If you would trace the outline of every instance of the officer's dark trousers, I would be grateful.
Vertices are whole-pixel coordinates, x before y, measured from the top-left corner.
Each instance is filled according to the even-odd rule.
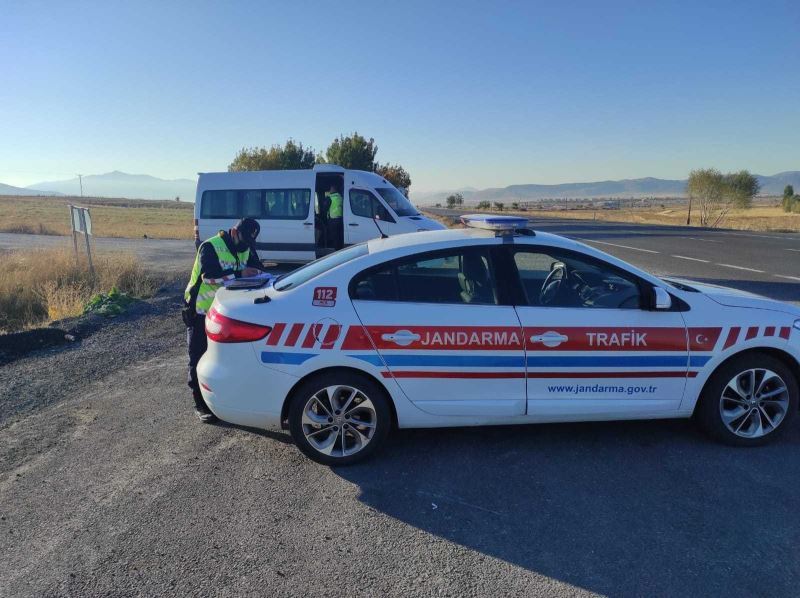
[[[188,385],[192,390],[194,400],[197,407],[207,409],[201,393],[197,376],[196,367],[200,359],[207,349],[207,339],[205,329],[205,315],[196,315],[194,325],[187,328],[187,340],[189,356],[188,381]]]
[[[339,217],[340,218],[330,218],[328,221],[328,239],[331,246],[337,250],[342,248],[344,244],[343,218]]]

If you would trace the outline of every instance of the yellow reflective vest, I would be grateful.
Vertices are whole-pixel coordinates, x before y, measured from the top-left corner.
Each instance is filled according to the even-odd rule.
[[[222,270],[233,270],[239,272],[245,268],[249,257],[250,249],[234,254],[229,250],[221,234],[220,234],[203,242],[211,244],[215,251]],[[210,308],[217,290],[222,287],[225,281],[235,278],[234,273],[220,278],[209,278],[203,275],[196,301],[196,313],[205,314]],[[186,302],[190,301],[192,290],[201,276],[201,260],[199,247],[189,282],[186,288],[184,297]]]

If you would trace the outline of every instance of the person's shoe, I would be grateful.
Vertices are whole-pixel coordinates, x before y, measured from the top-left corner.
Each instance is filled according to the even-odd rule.
[[[196,405],[195,410],[195,414],[201,422],[206,423],[211,423],[216,422],[218,418],[205,406],[201,407]]]

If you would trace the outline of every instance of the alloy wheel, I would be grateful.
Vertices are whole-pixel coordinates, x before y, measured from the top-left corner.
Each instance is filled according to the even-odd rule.
[[[377,424],[377,415],[374,405],[367,395],[358,389],[347,385],[334,385],[319,390],[307,400],[302,413],[302,430],[306,440],[313,448],[322,454],[332,457],[345,457],[353,455],[362,450],[374,436]]]
[[[720,415],[725,426],[735,435],[746,438],[760,438],[774,431],[781,423],[786,415],[790,403],[789,393],[785,382],[779,375],[768,369],[756,368],[742,371],[729,381],[722,392],[719,405]]]

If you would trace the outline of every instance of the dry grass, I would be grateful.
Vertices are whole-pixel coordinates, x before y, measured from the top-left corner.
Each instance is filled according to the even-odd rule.
[[[554,210],[531,210],[520,212],[506,209],[503,214],[518,214],[526,216],[534,220],[538,217],[549,217],[565,219],[588,220],[629,223],[668,225],[686,225],[688,207],[675,207],[673,208],[628,208],[615,210],[589,209]],[[793,232],[800,231],[800,213],[785,213],[780,206],[756,206],[752,208],[732,210],[722,222],[719,227],[739,230]],[[428,212],[428,215],[433,217],[449,226],[449,222]],[[692,214],[692,225],[698,225],[698,215]],[[480,212],[489,212],[500,213],[492,210],[480,210]]]
[[[193,238],[193,204],[184,202],[112,199],[47,197],[0,196],[0,232],[70,235],[68,204],[90,207],[93,231],[96,236],[138,238],[143,237],[189,239]]]
[[[136,257],[130,254],[114,253],[92,255],[97,277],[91,278],[85,261],[77,265],[73,252],[68,249],[50,249],[20,252],[14,251],[3,254],[3,267],[0,271],[0,333],[24,329],[67,317],[81,315],[86,302],[96,293],[107,292],[113,287],[139,298],[151,296],[162,282],[146,271]]]

